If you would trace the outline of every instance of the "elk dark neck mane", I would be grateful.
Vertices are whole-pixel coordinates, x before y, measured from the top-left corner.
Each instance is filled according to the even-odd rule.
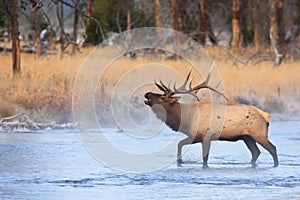
[[[158,118],[164,122],[172,129],[175,131],[178,131],[179,129],[181,118],[181,108],[180,103],[176,102],[164,108],[166,110],[162,110],[163,108],[152,107],[152,109]]]
[[[180,103],[176,102],[174,104],[168,107],[170,109],[167,109],[167,116],[166,123],[169,127],[175,131],[178,131],[179,129],[180,124],[181,120],[181,108]]]

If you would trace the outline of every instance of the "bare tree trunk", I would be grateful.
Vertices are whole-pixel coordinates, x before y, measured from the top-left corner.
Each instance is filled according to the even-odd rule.
[[[233,42],[232,46],[234,50],[237,50],[239,47],[239,43],[240,39],[239,37],[240,33],[239,20],[239,0],[233,0],[232,10],[233,14],[232,23],[232,42]]]
[[[128,5],[127,14],[127,30],[130,30],[131,26],[131,12],[129,7]]]
[[[278,66],[279,65],[278,52],[279,54],[277,47],[277,34],[276,17],[276,2],[273,0],[271,0],[270,9],[270,37],[271,47],[273,48],[276,58],[274,64],[274,66]]]
[[[78,28],[79,14],[78,10],[76,9],[75,10],[74,20],[73,31],[73,39],[72,39],[74,43],[77,43]],[[70,54],[74,55],[78,47],[77,45],[73,45],[72,49],[72,53]],[[76,8],[77,8],[79,8],[80,0],[76,0]]]
[[[252,14],[254,34],[253,37],[254,35],[254,45],[255,51],[259,51],[260,47],[259,34],[259,28],[258,19],[259,21],[258,17],[259,3],[257,0],[254,0],[252,6]]]
[[[242,47],[244,47],[244,48],[248,46],[247,35],[247,25],[248,19],[247,21],[248,13],[248,9],[249,5],[248,0],[240,0],[241,2],[240,9],[241,7],[240,14],[240,24],[242,40]]]
[[[155,17],[155,23],[157,28],[161,28],[162,26],[161,15],[161,11],[160,0],[154,0]],[[160,45],[164,45],[160,43],[163,41],[163,36],[161,32],[159,32],[161,31],[157,32],[157,36],[158,44]]]
[[[12,52],[13,66],[13,70],[14,74],[16,74],[20,73],[21,70],[20,65],[20,43],[19,38],[18,19],[18,0],[12,0],[11,3],[11,30],[12,48]]]
[[[161,16],[161,11],[160,0],[154,0],[155,16],[155,21],[156,27],[162,28],[160,27],[162,27]]]
[[[34,29],[35,40],[36,50],[36,54],[37,58],[40,58],[41,54],[41,44],[40,31],[41,33],[40,26],[40,13],[39,8],[36,8],[37,5],[37,1],[35,0],[30,0],[30,2],[32,5],[32,7],[36,9],[33,9],[33,19],[32,21]]]
[[[208,21],[207,16],[208,10],[207,12],[208,7],[207,0],[199,0],[200,6],[200,22],[199,37],[199,41],[201,45],[205,45],[206,43],[206,33]]]
[[[94,5],[94,0],[88,0],[88,1],[87,16],[90,17],[91,17],[92,13],[92,9]],[[89,25],[90,21],[89,17],[88,19],[87,17],[87,25]]]
[[[283,33],[280,31],[284,31],[285,30],[280,30],[282,25],[282,18],[283,10],[283,1],[279,0],[280,1],[273,0],[269,0],[271,1],[270,6],[270,36],[271,46],[273,49],[275,56],[275,60],[273,65],[274,67],[278,67],[281,63],[283,59],[283,51],[282,53],[283,47],[283,41],[279,41],[284,39],[280,38],[281,37],[283,37]]]
[[[186,3],[186,1],[184,0],[180,0],[179,3],[179,10],[181,22],[181,28],[180,28],[182,32],[186,34],[188,32],[187,27],[186,21],[187,21]]]
[[[217,44],[217,41],[215,36],[214,35],[211,24],[209,20],[208,7],[208,1],[206,0],[199,0],[200,8],[200,23],[199,36],[199,40],[200,44],[205,45],[206,43],[206,35],[208,34],[209,39],[212,44]]]
[[[127,26],[126,31],[127,29],[126,36],[126,40],[131,41],[132,41],[131,34],[131,32],[129,31],[131,27],[131,16],[130,5],[127,5]],[[129,54],[131,57],[135,57],[135,53],[133,52],[129,52]]]
[[[40,58],[41,54],[41,46],[40,29],[40,14],[39,9],[36,9],[33,14],[34,18],[33,22],[34,24],[34,29],[36,48],[36,54],[37,58]]]
[[[277,17],[278,35],[278,44],[279,52],[282,56],[282,60],[284,56],[284,51],[285,33],[285,29],[283,21],[283,17],[284,1],[282,0],[278,0],[277,3],[277,14],[276,12]],[[282,61],[281,59],[280,64]],[[293,35],[293,32],[292,33]]]
[[[64,4],[62,3],[60,3],[60,12],[61,24],[61,28],[64,29]],[[60,37],[61,47],[60,45],[61,49],[61,55],[63,55],[64,51],[65,46],[64,48],[65,42],[65,37],[62,30],[61,29]]]
[[[175,57],[177,60],[178,54],[176,53],[178,48],[179,43],[178,39],[179,40],[177,32],[178,30],[178,15],[177,0],[172,0],[172,4],[173,16],[173,29],[175,30],[174,37],[174,47]]]
[[[178,31],[178,26],[179,28],[178,23],[178,11],[177,4],[177,0],[172,0],[172,4],[173,16],[173,29],[176,31]]]

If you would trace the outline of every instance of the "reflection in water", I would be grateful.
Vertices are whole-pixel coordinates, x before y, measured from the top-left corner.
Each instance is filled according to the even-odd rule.
[[[295,199],[300,197],[300,170],[300,122],[272,122],[270,129],[270,138],[278,148],[280,164],[278,168],[271,167],[273,162],[271,156],[261,148],[262,153],[257,162],[258,166],[255,170],[250,167],[250,154],[242,142],[233,143],[221,142],[213,143],[210,158],[210,170],[202,170],[200,154],[201,150],[200,145],[192,145],[183,157],[184,162],[180,167],[173,163],[169,167],[155,172],[139,174],[128,174],[115,171],[95,161],[87,152],[81,144],[78,136],[73,130],[59,131],[47,131],[40,133],[0,133],[0,199],[120,199],[233,199],[254,198],[258,199],[289,198]],[[166,129],[161,137],[165,140],[172,137],[171,131]],[[107,129],[112,134],[122,134],[119,130]],[[174,159],[176,158],[176,152],[174,152]]]

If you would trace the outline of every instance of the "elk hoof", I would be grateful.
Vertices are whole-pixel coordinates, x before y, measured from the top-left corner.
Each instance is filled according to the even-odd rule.
[[[252,163],[251,161],[251,166],[252,168],[256,168],[257,164],[256,166],[256,163]]]
[[[206,164],[204,164],[202,168],[205,169],[209,169],[208,165]]]
[[[178,157],[177,160],[178,165],[179,164],[183,163],[183,161],[181,157]]]
[[[279,163],[275,163],[274,166],[274,167],[278,167]]]

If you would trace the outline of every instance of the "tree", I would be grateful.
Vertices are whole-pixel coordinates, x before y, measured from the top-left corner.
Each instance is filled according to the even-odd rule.
[[[76,8],[74,12],[74,17],[73,32],[73,39],[72,39],[75,44],[77,44],[78,27],[79,17],[79,12],[80,0],[76,0],[75,8],[76,6]],[[73,56],[78,48],[78,46],[77,45],[73,45],[72,49],[72,53],[71,53]]]
[[[132,3],[134,3],[130,0],[123,0],[118,2],[120,9],[117,11],[120,12],[124,13],[125,16],[126,14],[126,20],[127,18],[126,24],[127,22],[126,29],[126,30],[130,30],[131,28],[131,15]],[[120,23],[119,26],[121,26]],[[119,22],[119,19],[118,20]]]
[[[63,32],[62,30],[60,35],[61,49],[61,55],[63,55],[65,46],[65,37],[63,33]],[[60,3],[56,5],[59,6],[60,4],[60,15],[61,19],[64,19],[64,5],[63,3]],[[61,28],[64,29],[64,20],[61,20]]]
[[[207,4],[207,0],[199,0],[200,6],[200,23],[199,36],[199,40],[200,44],[205,45],[206,37],[207,24],[208,22],[207,15],[208,11]]]
[[[11,25],[10,12],[11,3],[6,0],[0,0],[0,24],[1,28],[6,28],[6,32],[5,34],[6,40],[4,41],[10,42],[11,40]],[[0,36],[4,36],[5,35],[0,35]]]
[[[10,30],[12,43],[12,59],[13,63],[12,67],[14,75],[21,72],[20,54],[19,27],[18,15],[19,7],[24,10],[22,13],[24,15],[33,22],[33,28],[35,32],[35,36],[37,43],[37,55],[39,56],[41,53],[40,45],[38,44],[40,40],[40,32],[41,28],[44,24],[45,20],[47,21],[47,26],[51,25],[49,17],[47,13],[44,9],[40,9],[43,7],[43,2],[36,0],[26,0],[28,1],[23,0],[19,1],[19,0],[1,0],[2,6],[3,4],[6,12],[6,19],[9,19],[9,23]],[[72,44],[77,48],[78,46],[76,42],[77,38],[77,32],[75,25],[74,26],[75,34],[73,34],[76,38],[70,39],[68,35],[65,32],[62,21],[63,21],[63,4],[73,9],[77,12],[90,19],[94,22],[98,24],[97,20],[93,18],[88,16],[81,10],[79,6],[80,0],[76,0],[77,5],[74,5],[65,0],[53,0],[48,2],[48,6],[52,6],[54,4],[56,8],[57,17],[60,25],[62,34],[66,39],[67,45]],[[29,12],[23,12],[29,7],[31,8]],[[28,18],[28,13],[32,13],[31,19],[29,16]],[[1,15],[0,22],[1,22],[2,17]],[[78,19],[77,23],[73,23],[78,25]],[[61,11],[61,16],[59,11]],[[20,1],[21,3],[19,6]],[[53,29],[51,31],[52,33]]]
[[[178,11],[177,2],[176,0],[172,0],[172,4],[173,16],[173,21],[174,37],[174,45],[175,57],[177,60],[178,54],[176,52],[178,48],[179,43],[178,32],[177,34],[178,30]]]
[[[126,30],[130,30],[131,24],[131,13],[130,8],[128,5],[127,12],[127,26]]]
[[[94,4],[94,0],[88,0],[87,15],[89,17],[93,16],[92,15],[92,12]],[[87,24],[88,26],[90,22],[90,18],[88,18],[87,20]]]
[[[93,20],[92,19],[86,28],[86,33],[87,37],[85,41],[86,44],[91,44],[91,43],[96,45],[102,42],[110,33],[115,32],[119,32],[134,28],[141,27],[149,26],[151,27],[155,26],[155,21],[153,5],[153,1],[141,0],[138,1],[134,0],[103,0],[99,1],[95,1],[93,8],[92,14],[92,18],[97,19],[98,23]],[[159,26],[157,27],[161,27],[161,20]],[[160,15],[156,15],[157,17]]]
[[[154,4],[155,16],[155,24],[157,28],[162,28],[161,13],[161,11],[160,0],[154,0]],[[163,36],[160,31],[157,34],[157,39],[159,44],[161,44],[162,40],[163,40]]]
[[[11,3],[11,11],[10,15],[11,21],[11,32],[12,46],[12,50],[13,68],[13,73],[16,74],[20,73],[21,69],[20,64],[20,43],[19,38],[18,19],[18,0],[12,0]]]
[[[283,17],[283,1],[281,0],[275,1],[277,0],[270,0],[270,38],[271,46],[273,49],[275,56],[274,67],[278,67],[281,63],[283,59],[284,54],[283,50],[284,44],[284,30],[282,21]]]
[[[178,31],[178,13],[177,0],[172,0],[172,4],[173,16],[173,29],[176,31]]]
[[[40,10],[38,2],[35,1],[37,0],[30,0],[30,2],[32,5],[32,19],[34,30],[35,39],[36,49],[36,56],[39,58],[41,55],[41,44],[40,31],[41,33],[40,24]]]
[[[181,27],[180,28],[182,32],[186,34],[188,32],[187,27],[187,19],[186,4],[186,0],[180,0],[179,3],[179,12],[181,24]]]
[[[247,0],[240,0],[240,4],[239,8],[240,12],[239,14],[240,20],[240,29],[241,35],[242,47],[247,47],[248,45],[248,13],[249,1]]]
[[[154,0],[155,17],[155,23],[156,27],[160,28],[162,27],[161,16],[161,11],[160,0]]]
[[[284,1],[282,0],[278,0],[276,5],[277,5],[276,17],[277,21],[278,31],[278,44],[279,52],[282,56],[280,61],[279,64],[281,63],[284,56],[285,34],[285,29],[283,20],[284,8]]]
[[[200,23],[199,36],[199,40],[200,44],[205,45],[206,43],[206,36],[207,34],[212,44],[217,44],[217,41],[214,35],[211,24],[209,20],[208,7],[208,1],[206,0],[199,0],[200,8]]]
[[[240,33],[239,18],[239,0],[233,0],[232,9],[233,14],[232,21],[232,46],[234,50],[237,50],[239,47],[239,43],[240,39],[239,37]]]
[[[0,10],[0,28],[4,28],[5,27],[6,17],[5,13],[5,9],[4,6],[5,8],[5,4],[0,0],[0,6],[1,4],[4,5],[3,8],[1,5]],[[1,34],[0,36],[1,38]]]
[[[255,51],[259,51],[260,47],[259,34],[259,22],[258,24],[259,17],[258,12],[259,8],[259,4],[258,0],[253,0],[252,3],[252,13],[253,29],[253,35],[254,45]]]
[[[123,1],[115,0],[102,0],[96,2],[93,8],[92,17],[98,21],[98,23],[93,20],[88,24],[86,32],[87,36],[85,43],[91,43],[96,45],[103,41],[109,32],[118,32],[126,30],[128,25],[127,15],[130,14],[130,21],[134,21],[136,26],[138,26],[140,22],[140,16],[133,7],[134,7],[134,1],[132,0]],[[124,9],[121,5],[129,5]],[[132,27],[134,26],[131,24],[129,25]],[[101,29],[99,24],[101,23]]]

